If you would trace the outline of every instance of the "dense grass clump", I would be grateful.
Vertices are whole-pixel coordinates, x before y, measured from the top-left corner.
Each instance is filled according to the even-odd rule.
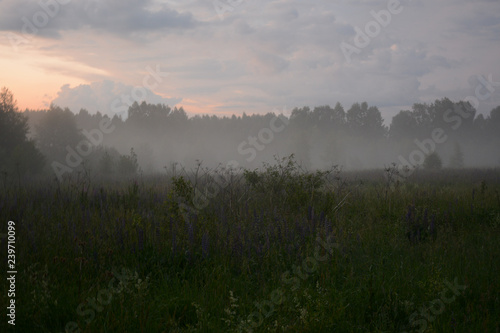
[[[205,170],[201,167],[194,172],[124,180],[86,179],[62,184],[41,182],[5,186],[0,194],[1,221],[15,221],[17,274],[16,289],[16,332],[61,332],[67,331],[96,332],[450,332],[498,332],[500,323],[500,246],[500,172],[496,170],[463,170],[417,171],[403,181],[391,182],[384,178],[384,171],[342,172],[337,167],[327,171],[305,172],[289,157],[257,170]],[[3,279],[0,300],[7,305],[7,281]],[[2,253],[6,251],[6,240],[1,239]],[[4,318],[1,331],[9,329]]]

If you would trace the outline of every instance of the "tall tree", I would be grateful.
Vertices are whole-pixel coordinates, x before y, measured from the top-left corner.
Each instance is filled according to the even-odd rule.
[[[333,129],[340,129],[345,123],[345,113],[344,109],[341,104],[338,101],[333,109],[329,105],[319,106],[315,107],[311,115],[313,121],[316,127],[324,131],[327,131]]]
[[[490,132],[493,136],[500,137],[500,106],[498,106],[492,110],[491,111],[489,116],[487,120],[488,124],[487,126],[488,126]]]
[[[358,132],[362,129],[368,108],[368,105],[365,101],[361,104],[355,102],[347,112],[346,116],[347,124],[350,130],[354,132]]]
[[[344,109],[340,102],[337,102],[335,106],[331,115],[331,117],[334,123],[334,126],[339,128],[345,125],[346,119],[346,114]]]
[[[450,158],[450,167],[459,169],[464,167],[464,155],[462,151],[462,149],[459,143],[455,141],[454,151]]]
[[[74,114],[67,108],[63,109],[55,105],[51,105],[49,110],[44,114],[36,128],[37,138],[39,147],[42,152],[50,162],[57,160],[58,161],[63,161],[68,153],[67,147],[74,150],[83,138],[77,127]]]
[[[385,134],[386,130],[385,126],[383,124],[383,120],[380,112],[376,106],[368,107],[368,103],[364,102],[360,104],[358,103],[353,104],[346,114],[347,125],[354,135],[359,135],[367,138],[374,139],[383,138]]]
[[[20,114],[12,93],[5,87],[0,90],[0,169],[5,172],[17,171],[18,173],[33,172],[39,171],[42,167],[44,162],[43,157],[35,147],[34,142],[27,137],[29,129],[27,122],[27,118]]]
[[[397,115],[393,117],[390,127],[389,134],[390,138],[397,140],[402,140],[400,139],[407,138],[414,139],[416,134],[417,125],[417,121],[410,110],[401,110]]]

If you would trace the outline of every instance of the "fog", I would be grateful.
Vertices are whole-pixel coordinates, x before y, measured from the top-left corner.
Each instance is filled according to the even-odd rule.
[[[188,171],[200,166],[211,170],[218,167],[256,169],[279,158],[292,155],[304,170],[326,169],[337,166],[345,170],[381,169],[395,163],[397,167],[422,168],[426,157],[435,152],[442,163],[435,168],[461,168],[496,167],[500,165],[500,107],[495,108],[485,117],[478,115],[471,103],[443,98],[429,104],[414,104],[410,110],[402,110],[385,125],[379,109],[366,103],[356,103],[345,109],[339,102],[334,106],[296,107],[290,110],[284,109],[262,115],[219,117],[208,115],[189,117],[183,108],[172,108],[163,104],[134,103],[128,110],[126,118],[104,116],[99,112],[92,114],[82,108],[79,112],[53,105],[48,110],[23,112],[29,121],[30,136],[45,157],[44,172],[55,175],[61,180],[69,176],[76,170],[88,172],[94,175],[127,174],[157,174],[183,169]]]

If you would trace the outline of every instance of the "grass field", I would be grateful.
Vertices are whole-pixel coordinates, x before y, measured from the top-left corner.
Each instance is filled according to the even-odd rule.
[[[443,170],[439,172],[416,171],[405,180],[389,181],[382,170],[358,172],[303,172],[291,159],[282,159],[260,171],[199,170],[125,180],[101,180],[83,176],[63,184],[33,180],[23,185],[22,179],[4,183],[0,192],[1,233],[7,233],[7,221],[15,221],[16,243],[16,332],[211,332],[500,332],[500,170]],[[2,281],[2,308],[6,311],[8,282],[4,277]],[[1,332],[12,330],[3,314]],[[4,237],[1,241],[2,252],[6,258],[7,242]]]

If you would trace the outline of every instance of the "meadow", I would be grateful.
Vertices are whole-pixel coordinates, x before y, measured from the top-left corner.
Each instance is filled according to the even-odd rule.
[[[7,220],[16,224],[16,332],[491,332],[498,333],[500,326],[500,169],[473,169],[433,171],[417,170],[405,179],[386,177],[392,169],[352,172],[333,168],[327,171],[304,172],[292,158],[282,158],[257,170],[196,169],[171,171],[155,176],[138,176],[133,179],[102,179],[74,173],[73,179],[62,183],[39,180],[4,179],[0,191],[1,234],[7,232]],[[8,281],[2,278],[2,308],[7,304]],[[3,316],[1,332],[14,331]],[[6,253],[6,239],[0,239],[2,253]]]

